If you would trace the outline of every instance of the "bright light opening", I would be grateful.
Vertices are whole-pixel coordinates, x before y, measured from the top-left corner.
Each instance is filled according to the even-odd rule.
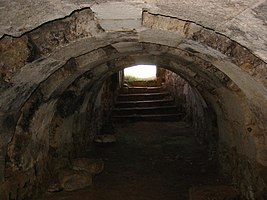
[[[126,68],[124,71],[125,80],[130,81],[139,81],[154,80],[156,79],[157,67],[154,65],[137,65],[135,66]]]

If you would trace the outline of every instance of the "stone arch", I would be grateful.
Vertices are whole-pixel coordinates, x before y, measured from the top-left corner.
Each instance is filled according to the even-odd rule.
[[[15,141],[14,133],[18,134],[21,140],[33,140],[26,133],[29,126],[39,131],[49,127],[49,123],[53,121],[57,102],[63,97],[71,102],[82,104],[85,98],[84,92],[87,88],[91,93],[88,98],[94,100],[100,87],[108,76],[130,64],[143,64],[147,62],[163,66],[179,74],[200,91],[205,99],[213,106],[219,117],[218,122],[222,143],[234,152],[233,160],[240,154],[244,156],[244,160],[248,158],[266,167],[266,148],[265,137],[267,114],[266,108],[261,106],[266,104],[266,63],[243,46],[225,36],[191,21],[187,21],[146,11],[142,11],[142,26],[130,27],[126,30],[110,31],[105,30],[95,18],[94,14],[90,9],[86,8],[75,12],[66,18],[42,25],[18,38],[14,38],[6,36],[1,39],[1,46],[9,45],[8,49],[13,49],[22,58],[17,61],[13,61],[8,59],[4,60],[5,67],[16,66],[11,72],[4,72],[2,84],[3,91],[0,102],[1,108],[1,128],[4,132],[1,136],[1,150],[5,156],[7,144],[12,145],[12,140]],[[23,170],[33,169],[35,164],[34,160],[46,160],[50,148],[46,145],[42,150],[44,154],[42,159],[35,155],[35,159],[29,158],[27,162],[22,159],[17,160],[17,167],[19,171],[22,163],[26,164]],[[50,110],[52,115],[46,116],[46,124],[41,128],[36,125],[42,123],[44,110]],[[48,141],[44,136],[46,132],[38,139]],[[6,51],[8,55],[14,55],[13,51]],[[71,116],[76,110],[70,110]],[[78,81],[80,86],[74,88]],[[258,177],[250,177],[254,180]],[[236,113],[232,112],[235,107]],[[18,127],[19,123],[24,125]],[[238,146],[238,141],[242,141]]]

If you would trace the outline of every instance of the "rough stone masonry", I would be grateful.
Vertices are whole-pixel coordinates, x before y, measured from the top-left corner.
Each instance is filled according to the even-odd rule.
[[[0,8],[0,126],[0,199],[29,199],[45,191],[49,184],[49,178],[68,165],[70,159],[79,157],[84,149],[90,145],[101,126],[108,118],[105,114],[112,108],[117,91],[117,87],[112,76],[125,67],[137,64],[155,64],[166,68],[181,76],[202,96],[210,110],[215,113],[218,136],[217,144],[222,170],[230,175],[245,199],[262,199],[266,198],[267,166],[267,146],[266,142],[267,124],[267,0],[220,0],[196,1],[154,0],[112,1],[102,0],[89,1],[79,0],[34,0],[16,1],[1,0]]]

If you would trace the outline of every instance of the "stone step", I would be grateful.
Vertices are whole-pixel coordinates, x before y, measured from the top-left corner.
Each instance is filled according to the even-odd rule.
[[[117,101],[114,108],[112,113],[113,121],[117,122],[132,121],[177,121],[181,120],[184,114],[180,112],[180,109],[176,106],[174,101],[170,94],[163,87],[159,86],[160,87],[125,87],[121,90],[121,94],[118,96]]]
[[[165,106],[169,106],[174,105],[174,103],[173,99],[169,98],[170,99],[165,98],[167,99],[154,100],[138,101],[120,101],[116,102],[115,107],[118,108],[124,108],[141,107],[150,107]]]
[[[133,94],[148,93],[159,93],[165,91],[165,88],[161,87],[123,87],[121,90],[122,93],[125,94]]]
[[[167,114],[143,115],[133,115],[117,116],[113,116],[113,121],[116,122],[134,121],[171,121],[179,121],[183,118],[184,114],[182,113],[178,113],[174,114]]]
[[[135,81],[128,83],[125,84],[131,87],[160,87],[162,86],[162,82],[158,80],[153,80],[143,81],[139,80],[141,81]]]
[[[158,100],[170,98],[170,94],[167,92],[162,92],[158,93],[150,93],[134,94],[120,94],[117,99],[117,101],[140,101],[145,100],[143,101],[152,100]]]
[[[179,112],[179,110],[177,106],[173,106],[173,105],[171,106],[166,106],[148,107],[142,107],[124,108],[115,108],[113,111],[113,115],[132,115],[137,114],[137,115],[160,114],[175,114]]]

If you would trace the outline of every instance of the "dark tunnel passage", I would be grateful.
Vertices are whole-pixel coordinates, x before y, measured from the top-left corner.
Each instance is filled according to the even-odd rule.
[[[169,184],[164,192],[166,198],[173,199],[177,198],[179,187],[183,193],[180,199],[187,199],[189,193],[198,194],[198,191],[190,190],[193,186],[211,186],[230,184],[239,195],[235,198],[264,200],[266,196],[266,123],[267,119],[266,94],[266,62],[248,49],[226,36],[196,23],[142,10],[141,28],[106,31],[89,7],[74,12],[65,18],[46,23],[18,37],[4,35],[0,41],[1,68],[0,91],[0,200],[37,199],[49,191],[58,192],[55,196],[66,192],[72,183],[77,183],[80,190],[83,185],[89,190],[101,193],[101,183],[105,183],[104,177],[114,172],[119,177],[118,163],[132,154],[137,161],[144,164],[134,165],[134,160],[128,160],[121,172],[121,177],[125,182],[123,189],[127,191],[127,166],[138,177],[143,176],[142,183],[147,183],[150,178],[145,176],[154,164],[158,173],[169,177],[177,187],[172,187],[168,179],[162,178]],[[152,64],[162,68],[160,77],[164,80],[164,88],[174,99],[175,106],[180,106],[182,117],[172,122],[148,122],[144,120],[116,123],[112,114],[121,91],[130,89],[124,88],[120,70],[137,64]],[[97,146],[93,141],[106,132],[117,135],[117,142],[107,147]],[[79,190],[67,194],[84,196],[87,191]],[[136,199],[136,193],[125,193],[129,198]],[[55,179],[61,179],[70,185],[55,183]],[[153,176],[158,178],[155,184],[159,183],[154,189],[161,186],[160,176]],[[110,193],[116,199],[118,194],[111,187]],[[107,21],[106,28],[117,23]],[[180,167],[182,173],[175,173],[176,166]],[[91,198],[106,199],[105,193],[103,197],[97,196]],[[82,160],[82,158],[98,158],[95,160]],[[110,176],[106,183],[112,184]],[[177,154],[180,149],[185,155]],[[129,187],[138,186],[133,182]],[[149,195],[143,199],[152,199]],[[153,158],[150,163],[149,157]],[[227,192],[232,193],[223,187]]]
[[[173,72],[162,68],[157,68],[157,79],[149,81],[132,81],[125,84],[123,75],[121,71],[107,78],[96,96],[94,111],[98,110],[100,117],[93,120],[97,127],[94,143],[82,150],[80,146],[76,148],[81,150],[78,157],[85,159],[90,159],[95,162],[100,159],[105,167],[103,172],[93,177],[93,185],[82,190],[71,192],[74,188],[82,184],[83,178],[72,180],[73,184],[67,185],[62,189],[69,192],[63,192],[58,180],[50,186],[47,193],[42,199],[123,199],[127,198],[132,199],[189,199],[189,189],[194,190],[194,186],[205,185],[215,185],[216,196],[223,198],[233,198],[238,196],[238,192],[231,186],[231,182],[221,175],[218,167],[217,148],[217,129],[215,112],[210,110],[201,95],[195,90],[183,79]],[[159,100],[168,100],[167,107],[160,104],[154,105]],[[168,91],[170,96],[160,96],[155,100],[155,96]],[[173,100],[171,110],[169,108],[169,97]],[[130,95],[129,101],[125,101],[125,95]],[[153,94],[152,100],[146,97]],[[214,192],[205,196],[208,199]],[[117,100],[123,97],[122,101]],[[183,115],[173,115],[179,113]],[[116,113],[112,115],[115,109]]]

